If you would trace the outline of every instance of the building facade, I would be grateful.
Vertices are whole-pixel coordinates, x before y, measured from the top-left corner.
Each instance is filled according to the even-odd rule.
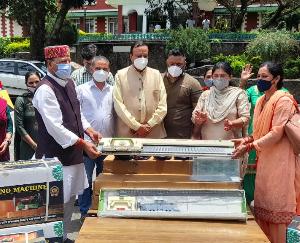
[[[5,11],[0,11],[0,37],[7,37],[22,36],[26,36],[28,35],[28,31],[27,31],[14,20],[10,18],[7,18],[5,14]]]

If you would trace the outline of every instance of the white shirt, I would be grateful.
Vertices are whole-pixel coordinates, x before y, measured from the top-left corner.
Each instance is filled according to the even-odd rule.
[[[75,134],[63,126],[62,111],[61,113],[60,106],[54,92],[49,86],[44,84],[39,87],[36,91],[34,97],[32,101],[33,105],[39,112],[42,118],[48,133],[54,138],[57,143],[61,145],[64,149],[73,145],[76,143],[79,137]],[[67,82],[54,76],[51,73],[47,72],[47,75],[56,81],[60,86],[65,87]],[[82,125],[84,130],[91,126],[81,114]]]
[[[191,19],[189,19],[186,21],[186,25],[189,29],[190,28],[194,27],[195,23],[195,20]]]
[[[205,18],[202,22],[202,24],[204,29],[208,29],[210,24],[210,20],[206,19]]]
[[[102,90],[98,88],[93,80],[76,87],[77,95],[79,102],[80,100],[80,105],[83,116],[87,119],[93,129],[101,133],[102,137],[113,137],[114,131],[114,117],[113,98],[112,94],[113,90],[113,86],[110,85],[105,82],[105,85]]]

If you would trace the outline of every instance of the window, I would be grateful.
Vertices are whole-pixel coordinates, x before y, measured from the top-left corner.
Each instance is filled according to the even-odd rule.
[[[0,64],[0,72],[4,73],[8,73],[13,74],[15,73],[15,67],[14,62],[5,61],[1,61]]]
[[[37,71],[33,66],[27,63],[17,63],[18,69],[18,75],[25,76],[25,74],[29,71]]]
[[[111,17],[109,17],[108,20],[108,33],[116,34],[117,32],[118,27],[117,24],[117,18]]]
[[[73,19],[71,20],[74,25],[75,25],[76,29],[80,29],[80,19]]]
[[[85,29],[87,33],[94,33],[95,31],[95,19],[93,18],[91,19],[87,18],[85,23],[86,27]]]

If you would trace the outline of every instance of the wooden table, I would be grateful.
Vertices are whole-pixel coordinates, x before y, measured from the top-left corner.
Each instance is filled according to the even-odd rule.
[[[216,242],[241,243],[256,243],[269,242],[267,238],[261,230],[254,220],[250,220],[246,223],[223,221],[207,221],[185,220],[169,220],[135,219],[100,218],[94,217],[87,217],[82,227],[78,237],[75,243],[100,242],[140,242],[144,243],[151,242],[163,243],[174,242],[186,243],[193,242],[205,242],[212,243]]]

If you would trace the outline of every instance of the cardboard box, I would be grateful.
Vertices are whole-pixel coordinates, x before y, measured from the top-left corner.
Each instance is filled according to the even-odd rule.
[[[292,221],[289,225],[287,229],[287,243],[299,243],[300,241],[300,216],[295,216]]]
[[[240,182],[203,182],[195,181],[191,180],[191,176],[185,175],[126,175],[104,174],[100,174],[94,182],[93,197],[91,209],[96,210],[98,207],[98,201],[100,189],[105,188],[155,188],[178,189],[240,189]]]
[[[26,242],[26,237],[28,240],[28,242],[32,242],[63,243],[63,221],[57,221],[53,222],[41,224],[37,224],[24,226],[14,227],[10,228],[0,229],[0,242]]]
[[[114,160],[114,156],[107,156],[103,163],[103,173],[122,174],[174,174],[191,175],[192,171],[192,161],[188,160],[157,160],[151,157],[147,160],[125,160],[127,161],[119,160]]]
[[[61,163],[56,159],[49,160],[43,160],[21,161],[0,163],[0,228],[14,227],[23,225],[43,223],[45,222],[58,221],[63,219],[63,172]]]

